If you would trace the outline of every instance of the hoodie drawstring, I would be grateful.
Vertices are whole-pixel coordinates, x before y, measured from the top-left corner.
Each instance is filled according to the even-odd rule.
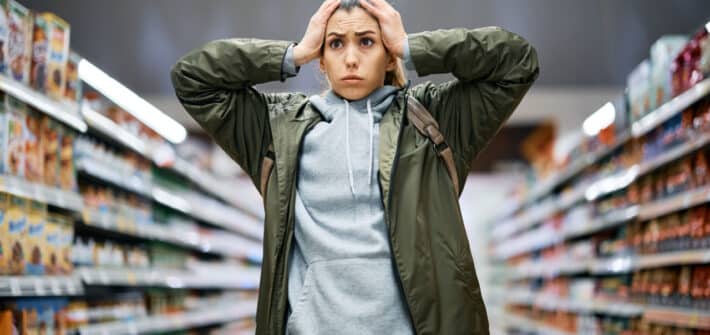
[[[374,152],[373,148],[374,136],[374,118],[370,98],[367,101],[367,109],[369,121],[369,155],[368,178],[368,185],[371,185],[374,161]],[[345,99],[346,125],[346,157],[348,169],[348,174],[351,193],[355,196],[353,171],[350,152],[350,142],[349,138],[350,128],[350,109],[348,101]]]

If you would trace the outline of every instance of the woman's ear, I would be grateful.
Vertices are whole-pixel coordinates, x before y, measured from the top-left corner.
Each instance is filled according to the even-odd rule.
[[[388,52],[387,52],[386,56],[387,56],[386,70],[387,72],[395,70],[395,69],[397,65],[397,57]]]
[[[321,73],[325,74],[326,70],[325,72],[325,66],[323,61],[323,57],[321,57],[323,56],[319,57],[319,69]]]

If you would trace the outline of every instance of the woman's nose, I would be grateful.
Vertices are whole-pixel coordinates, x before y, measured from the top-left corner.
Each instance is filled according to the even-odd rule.
[[[359,57],[355,48],[349,47],[348,47],[345,52],[345,63],[347,68],[357,68],[357,67],[359,63]]]

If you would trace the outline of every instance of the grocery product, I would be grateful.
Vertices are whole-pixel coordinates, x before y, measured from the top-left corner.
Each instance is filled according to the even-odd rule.
[[[59,273],[64,274],[69,274],[73,272],[72,255],[72,246],[74,238],[74,233],[73,222],[71,217],[55,214],[55,219],[58,223],[58,228],[59,232],[58,241],[57,252],[59,256]]]
[[[25,273],[31,275],[42,275],[45,271],[44,267],[46,262],[47,251],[45,225],[47,213],[47,205],[37,201],[30,201],[30,205],[28,219],[28,232],[26,236]]]
[[[70,27],[66,21],[51,13],[42,13],[41,16],[43,16],[49,24],[50,28],[49,49],[47,62],[46,83],[47,96],[57,99],[63,99],[66,85],[66,72],[69,55]]]
[[[32,15],[31,11],[16,1],[9,0],[8,19],[9,32],[8,43],[8,68],[10,77],[20,82],[29,84],[29,75],[31,62],[32,34]]]
[[[41,141],[41,123],[42,115],[38,112],[30,108],[29,110],[25,115],[25,124],[26,128],[25,135],[25,156],[24,175],[25,179],[31,182],[39,183],[43,182],[44,172],[44,152]]]
[[[7,73],[8,55],[9,29],[8,4],[8,0],[0,0],[0,74],[4,74]]]
[[[10,248],[8,213],[7,215],[9,196],[4,193],[0,193],[0,275],[8,274],[9,272],[8,266],[10,255]]]
[[[688,40],[687,36],[679,35],[666,35],[658,39],[651,47],[650,52],[652,97],[650,100],[650,109],[657,108],[672,97],[671,65],[673,60],[676,58],[680,50],[684,47]]]
[[[9,245],[9,257],[8,262],[9,274],[18,275],[24,274],[25,270],[25,256],[26,250],[25,237],[27,233],[28,209],[28,204],[26,199],[20,197],[12,196],[10,198],[8,212]]]
[[[24,176],[25,156],[26,125],[25,124],[26,120],[25,116],[28,112],[27,107],[25,104],[9,95],[6,95],[4,127],[3,128],[6,132],[4,136],[5,142],[3,145],[4,149],[3,158],[5,171],[4,169],[3,173],[16,176]]]
[[[651,68],[649,60],[644,60],[631,72],[627,78],[628,100],[629,100],[631,120],[635,121],[641,118],[649,111],[650,107],[649,89],[650,81],[650,72]]]
[[[70,52],[66,68],[66,77],[64,93],[64,98],[68,101],[75,103],[79,102],[83,94],[82,91],[82,84],[78,74],[78,69],[81,58],[79,55],[73,52]]]
[[[59,157],[60,153],[59,140],[59,133],[61,125],[50,117],[45,115],[42,119],[40,127],[41,141],[41,150],[44,155],[43,174],[43,183],[49,186],[59,186],[59,178],[60,162]]]
[[[32,38],[32,52],[31,59],[30,84],[33,88],[42,93],[46,93],[47,73],[47,64],[49,56],[49,46],[51,31],[50,23],[44,15],[35,15],[34,18]]]
[[[60,187],[65,190],[76,190],[77,188],[76,174],[73,156],[73,147],[75,135],[71,129],[63,128],[60,137],[60,176],[59,174]]]
[[[60,259],[61,255],[60,243],[61,225],[62,223],[55,213],[48,213],[45,224],[46,247],[47,253],[45,259],[45,272],[50,275],[55,275],[61,273]]]

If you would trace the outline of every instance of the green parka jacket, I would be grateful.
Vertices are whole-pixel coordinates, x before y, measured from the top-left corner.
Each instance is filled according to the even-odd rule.
[[[414,95],[436,119],[455,156],[459,182],[463,188],[469,169],[469,164],[497,132],[519,103],[539,74],[536,50],[522,38],[499,28],[490,28],[440,30],[409,35],[410,54],[419,76],[449,72],[457,79],[441,84],[426,83],[401,90],[381,121],[379,147],[379,182],[392,251],[404,296],[417,334],[488,334],[488,322],[456,194],[444,164],[437,156],[431,144],[406,119],[406,95]],[[259,187],[262,160],[272,142],[276,160],[264,195],[265,217],[262,266],[256,319],[258,335],[279,335],[284,333],[287,313],[287,281],[288,255],[293,242],[295,189],[300,146],[305,133],[322,119],[320,113],[311,106],[306,95],[298,93],[267,94],[256,91],[252,85],[286,79],[281,68],[286,49],[293,42],[250,39],[230,39],[211,42],[181,58],[172,69],[172,80],[177,96],[188,112],[250,176],[255,186]]]

